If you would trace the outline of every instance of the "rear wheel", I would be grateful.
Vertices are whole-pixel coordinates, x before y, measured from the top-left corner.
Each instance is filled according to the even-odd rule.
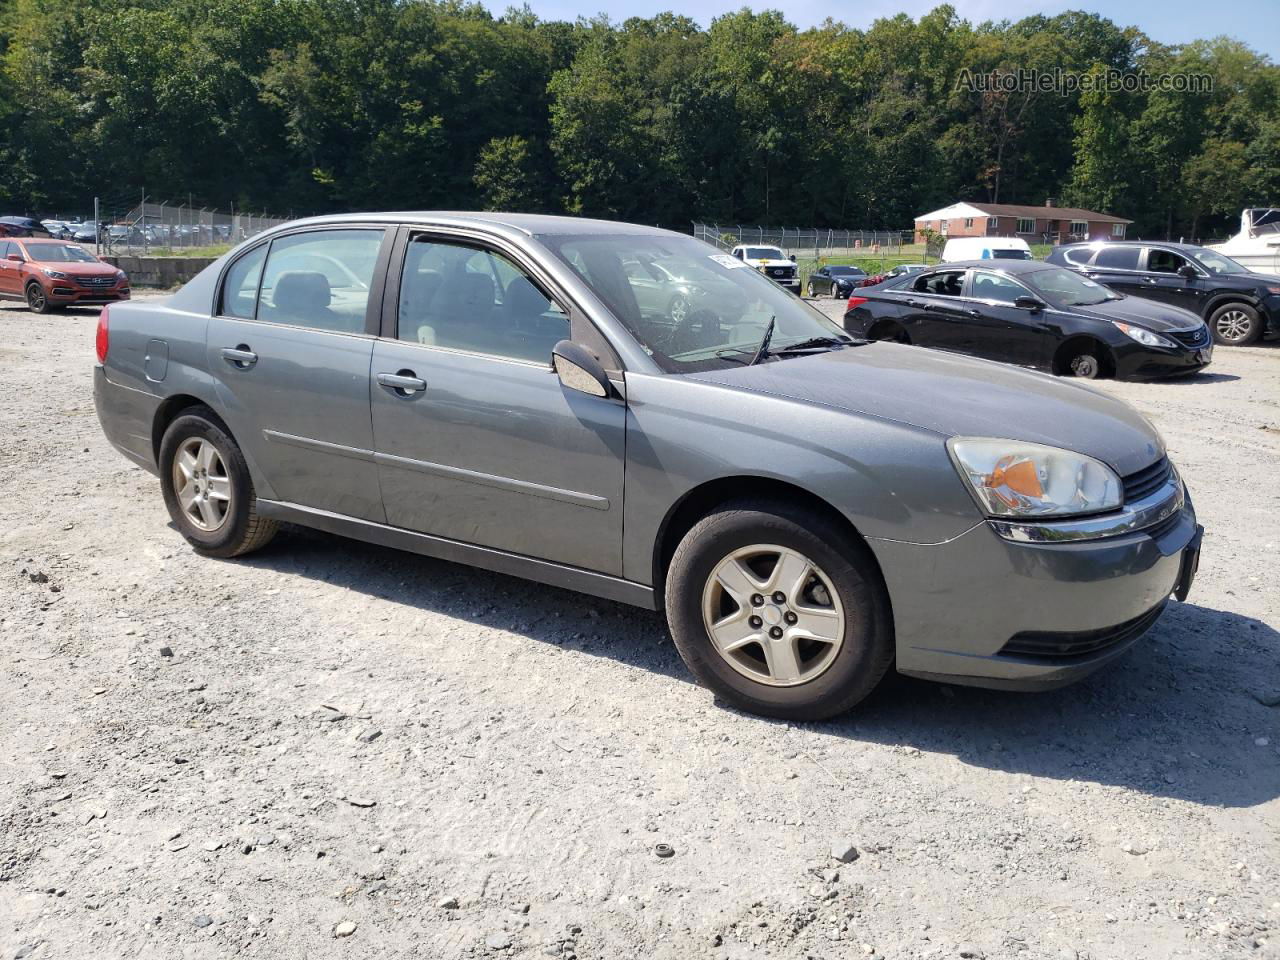
[[[52,308],[47,295],[39,283],[33,282],[26,287],[26,299],[28,307],[34,314],[45,314],[51,312]]]
[[[813,299],[815,298],[815,289],[812,281],[809,281],[807,285],[807,294],[808,298]]]
[[[675,643],[690,670],[719,697],[742,709],[769,716],[802,721],[823,719],[847,710],[872,692],[888,669],[893,653],[887,598],[873,559],[864,544],[831,534],[831,520],[816,511],[772,501],[740,501],[725,505],[696,524],[678,546],[668,572],[665,597],[668,620]]]
[[[1235,346],[1252,344],[1262,335],[1262,320],[1256,309],[1245,303],[1228,303],[1216,309],[1210,317],[1209,326],[1215,341],[1220,344]]]
[[[172,520],[187,541],[201,554],[223,558],[233,557],[256,550],[270,541],[279,526],[276,521],[259,516],[256,509],[256,496],[246,463],[238,445],[208,408],[196,406],[176,418],[165,431],[160,447],[159,464],[164,499]]]

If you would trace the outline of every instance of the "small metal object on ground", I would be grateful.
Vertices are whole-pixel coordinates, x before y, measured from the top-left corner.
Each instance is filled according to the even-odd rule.
[[[670,845],[666,843],[659,843],[654,846],[654,852],[657,857],[662,858],[669,858],[673,856],[675,852],[674,848]]]

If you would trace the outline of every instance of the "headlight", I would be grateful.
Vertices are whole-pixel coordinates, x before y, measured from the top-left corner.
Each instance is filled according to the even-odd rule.
[[[45,268],[41,268],[43,273],[50,278],[62,280],[67,279],[67,274],[62,272]]]
[[[1052,517],[1094,513],[1119,508],[1123,500],[1122,484],[1115,472],[1100,461],[1074,452],[1038,444],[1002,439],[952,438],[947,445],[957,468],[985,513],[993,517]]]
[[[1177,347],[1176,343],[1147,329],[1116,321],[1113,321],[1115,326],[1132,339],[1147,346],[1173,348]]]
[[[128,279],[127,274],[122,270],[116,270],[116,277],[117,281],[127,281]]]

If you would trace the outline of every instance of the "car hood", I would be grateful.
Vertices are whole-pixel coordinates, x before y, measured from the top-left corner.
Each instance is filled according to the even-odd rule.
[[[795,266],[794,262],[788,259],[763,259],[751,258],[744,261],[753,266],[766,266],[770,267],[787,266]]]
[[[1136,325],[1157,332],[1186,331],[1197,329],[1203,322],[1198,315],[1186,309],[1137,297],[1124,296],[1120,299],[1108,301],[1095,305],[1064,308],[1073,313],[1104,320],[1119,321]]]
[[[876,342],[829,352],[769,361],[755,365],[695,373],[689,376],[738,389],[771,394],[916,426],[947,437],[966,436],[1006,438],[1057,446],[1100,459],[1124,476],[1147,467],[1163,454],[1163,443],[1152,425],[1127,404],[1078,383],[1016,367],[892,342]]]
[[[101,262],[90,263],[80,262],[54,262],[36,261],[34,265],[64,273],[70,276],[80,277],[99,276],[115,276],[117,268]]]

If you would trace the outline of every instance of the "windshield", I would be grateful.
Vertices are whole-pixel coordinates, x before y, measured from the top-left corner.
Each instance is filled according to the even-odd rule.
[[[1072,271],[1056,267],[1048,267],[1043,270],[1020,274],[1018,278],[1044,297],[1052,306],[1065,307],[1093,305],[1119,298],[1105,287]]]
[[[32,259],[41,262],[97,262],[96,258],[81,247],[73,244],[29,244],[26,248]]]
[[[780,248],[772,247],[747,247],[744,252],[744,256],[748,259],[767,259],[782,260],[787,259]]]
[[[1195,250],[1194,257],[1207,271],[1214,275],[1225,275],[1244,274],[1249,272],[1246,268],[1233,260],[1216,252],[1206,249]]]
[[[775,353],[791,345],[820,338],[849,338],[834,322],[741,261],[695,239],[676,236],[591,236],[545,236],[542,241],[590,287],[663,369],[677,374],[747,364],[755,355],[771,320],[776,321],[769,349]]]

